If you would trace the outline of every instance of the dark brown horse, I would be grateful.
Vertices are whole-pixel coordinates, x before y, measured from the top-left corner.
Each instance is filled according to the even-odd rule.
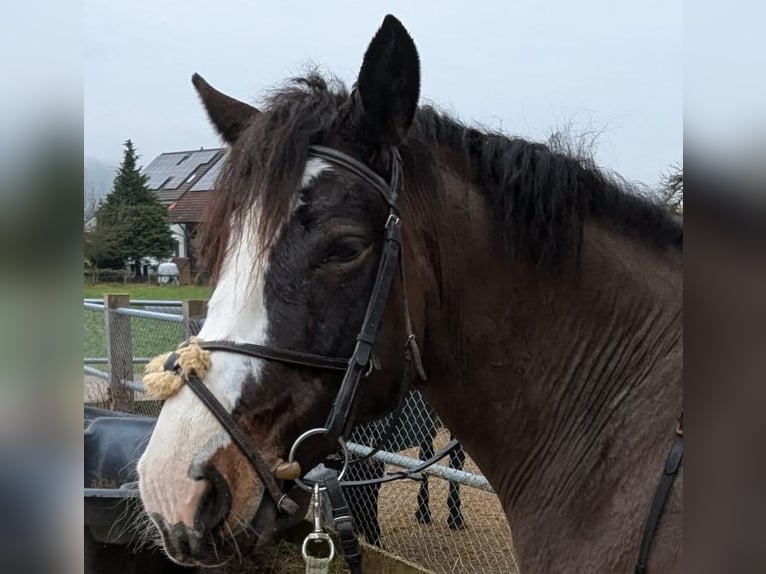
[[[393,147],[401,152],[404,184],[401,212],[410,311],[428,379],[415,384],[496,489],[510,522],[522,572],[629,572],[635,563],[644,524],[682,404],[682,228],[663,208],[637,196],[583,159],[520,139],[468,127],[430,107],[419,107],[419,59],[412,39],[396,19],[388,16],[368,47],[354,91],[310,74],[273,93],[260,110],[217,92],[197,75],[193,80],[213,124],[230,147],[207,224],[199,236],[200,257],[211,266],[216,283],[200,338],[233,340],[336,357],[351,355],[376,276],[388,206],[364,179],[307,154],[310,145],[322,144],[352,155],[388,180]],[[255,471],[194,393],[186,385],[164,403],[153,437],[139,464],[141,496],[171,558],[190,564],[216,564],[247,550],[273,530],[277,516]],[[324,423],[341,379],[338,374],[230,353],[214,353],[204,381],[272,466],[280,463],[299,434]],[[375,348],[382,366],[360,384],[353,413],[357,424],[377,418],[394,408],[404,383],[402,282],[395,278]],[[682,480],[674,485],[653,544],[648,572],[681,572]],[[327,454],[318,442],[300,462],[305,470]]]

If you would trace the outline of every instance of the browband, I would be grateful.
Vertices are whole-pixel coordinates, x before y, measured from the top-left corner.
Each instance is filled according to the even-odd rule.
[[[398,213],[396,189],[400,175],[399,170],[400,161],[397,161],[398,157],[393,160],[392,175],[392,184],[391,186],[382,178],[361,162],[343,152],[328,147],[317,145],[312,145],[309,149],[309,156],[324,159],[333,164],[337,165],[346,169],[375,188],[394,212]],[[398,150],[393,150],[393,154],[398,154]]]

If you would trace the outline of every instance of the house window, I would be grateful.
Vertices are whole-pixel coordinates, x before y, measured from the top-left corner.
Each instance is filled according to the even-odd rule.
[[[180,165],[184,163],[190,156],[190,154],[185,154],[177,163],[176,165]]]

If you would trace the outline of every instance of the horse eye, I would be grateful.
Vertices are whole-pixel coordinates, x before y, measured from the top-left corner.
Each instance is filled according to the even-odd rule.
[[[352,261],[361,255],[364,250],[365,246],[363,242],[359,240],[351,240],[345,239],[333,243],[326,252],[323,263],[344,263]]]

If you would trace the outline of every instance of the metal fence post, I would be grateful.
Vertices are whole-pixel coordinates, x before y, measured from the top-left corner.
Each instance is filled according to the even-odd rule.
[[[106,349],[109,368],[109,409],[132,412],[134,400],[133,392],[122,381],[133,381],[133,359],[131,329],[131,320],[129,316],[121,315],[115,312],[118,308],[130,306],[130,297],[126,294],[104,294],[104,308],[106,343]]]
[[[186,300],[182,302],[182,309],[185,338],[187,339],[198,334],[201,322],[206,317],[207,307],[207,300]]]

